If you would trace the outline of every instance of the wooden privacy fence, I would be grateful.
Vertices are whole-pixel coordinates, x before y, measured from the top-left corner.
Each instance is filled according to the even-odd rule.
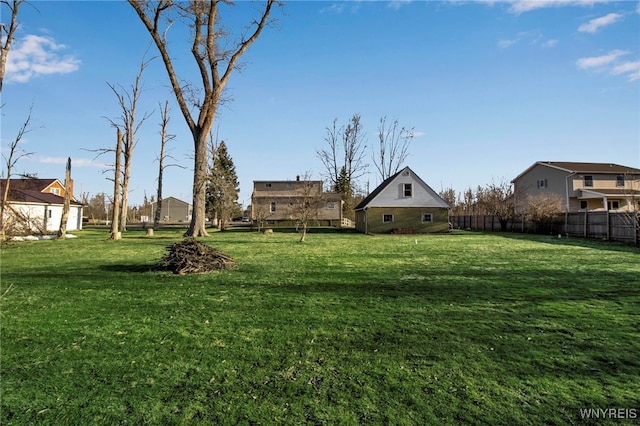
[[[520,217],[508,221],[505,230],[509,232],[530,232],[556,234],[567,236],[602,239],[638,244],[640,240],[640,213],[633,213],[602,211],[590,212],[586,211],[560,215],[543,224],[527,221]],[[466,229],[484,231],[502,231],[501,224],[497,217],[492,215],[452,215],[449,219],[454,229]]]

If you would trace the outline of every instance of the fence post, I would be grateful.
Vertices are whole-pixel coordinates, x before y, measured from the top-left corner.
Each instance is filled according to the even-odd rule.
[[[610,228],[611,224],[610,215],[611,214],[609,210],[607,210],[606,213],[606,240],[610,240],[610,235],[611,231]]]
[[[585,211],[584,219],[583,232],[583,237],[586,238],[587,238],[588,234],[588,212],[586,208]]]

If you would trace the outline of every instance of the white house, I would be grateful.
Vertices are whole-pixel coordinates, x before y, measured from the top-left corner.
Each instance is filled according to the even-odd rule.
[[[8,226],[12,225],[17,226],[24,232],[46,233],[58,231],[61,222],[64,200],[65,189],[58,179],[10,179],[9,184],[9,191],[7,211],[4,219]],[[76,200],[71,193],[70,209],[67,222],[67,231],[81,230],[83,205]],[[6,184],[6,178],[0,181],[0,190],[3,194]],[[72,191],[72,187],[68,189]]]

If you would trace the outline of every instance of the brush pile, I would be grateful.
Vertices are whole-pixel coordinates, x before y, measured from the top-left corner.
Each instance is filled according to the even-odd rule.
[[[186,274],[203,273],[218,270],[232,268],[237,263],[232,258],[220,251],[208,245],[199,242],[194,239],[190,238],[167,247],[169,253],[163,256],[160,268],[171,271],[175,274]]]

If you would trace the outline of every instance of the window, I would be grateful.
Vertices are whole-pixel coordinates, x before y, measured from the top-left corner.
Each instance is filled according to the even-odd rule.
[[[587,175],[585,176],[584,177],[584,187],[593,187],[593,176]]]
[[[607,202],[607,206],[608,210],[618,210],[619,208],[619,201],[615,200],[611,201],[609,201]]]
[[[270,183],[265,183],[265,187],[267,188],[271,188],[272,186],[272,184]]]
[[[330,210],[334,210],[335,208],[335,203],[333,202],[327,202],[327,209]]]
[[[407,197],[412,197],[412,184],[410,183],[406,183],[403,185],[404,189],[404,196]]]
[[[56,195],[60,196],[61,192],[60,188],[50,188],[50,193],[52,193]]]
[[[625,185],[625,179],[623,175],[618,175],[616,178],[616,186],[619,187],[624,187]]]
[[[383,223],[392,223],[394,220],[394,216],[391,214],[384,214],[383,217]]]
[[[586,210],[588,207],[588,202],[585,200],[581,200],[580,203],[580,209],[582,210]]]
[[[275,213],[277,209],[276,206],[276,202],[271,202],[270,205],[270,213]]]
[[[47,210],[47,218],[52,218],[52,210]]]
[[[422,222],[425,223],[432,223],[433,221],[433,215],[430,213],[424,213],[426,214],[422,214]]]
[[[538,183],[537,187],[540,188],[546,188],[548,187],[548,183],[547,179],[540,179],[539,181],[538,179]]]

